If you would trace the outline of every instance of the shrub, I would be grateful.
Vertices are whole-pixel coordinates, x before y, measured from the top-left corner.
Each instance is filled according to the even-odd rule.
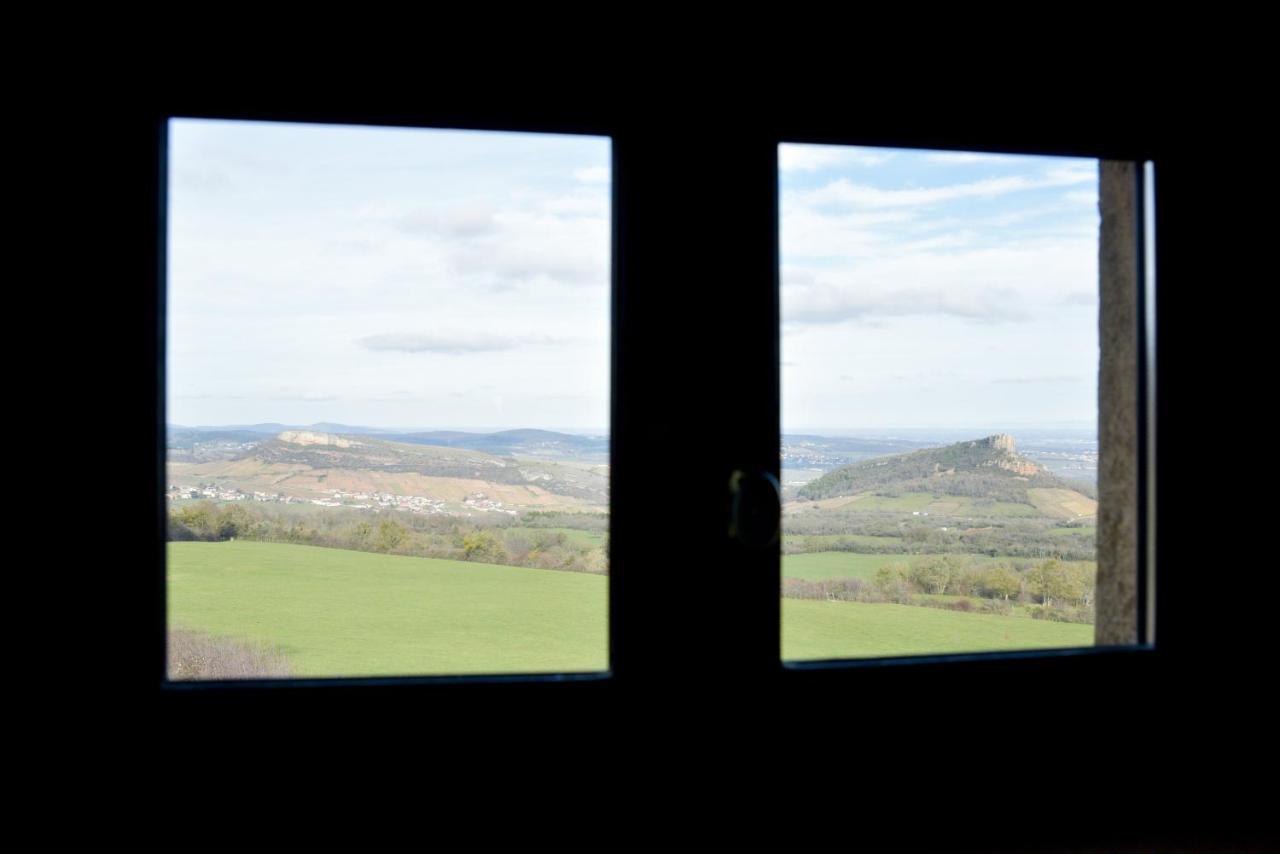
[[[872,586],[860,579],[854,578],[832,579],[816,581],[788,577],[783,579],[782,596],[786,598],[872,602],[880,602],[884,599]]]
[[[984,599],[979,603],[983,612],[1008,616],[1013,613],[1013,606],[1010,602],[999,599]]]
[[[170,630],[168,634],[168,675],[171,680],[221,680],[289,677],[293,672],[292,667],[283,652],[275,648],[224,638],[220,638],[181,628]]]
[[[1059,622],[1094,624],[1095,617],[1092,608],[1055,606],[1033,606],[1028,607],[1028,612],[1031,617],[1037,619]]]

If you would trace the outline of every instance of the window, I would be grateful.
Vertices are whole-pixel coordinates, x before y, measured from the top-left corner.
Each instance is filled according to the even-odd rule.
[[[783,143],[780,147],[783,338],[784,658],[801,660],[1092,646],[1136,642],[1138,462],[1138,330],[1140,181],[1134,164],[1081,158]],[[1099,480],[1099,424],[1104,478]]]
[[[153,749],[166,768],[192,743],[229,755],[299,759],[326,779],[369,780],[369,764],[451,783],[460,770],[468,791],[618,791],[634,767],[677,769],[658,791],[666,801],[635,800],[652,816],[727,779],[763,811],[786,786],[864,827],[888,805],[894,839],[932,837],[1012,850],[1099,841],[1100,826],[1212,850],[1234,829],[1254,830],[1268,815],[1268,789],[1255,783],[1274,739],[1265,692],[1272,666],[1270,641],[1250,633],[1270,625],[1271,598],[1248,591],[1224,600],[1205,578],[1260,576],[1257,549],[1231,548],[1214,525],[1241,512],[1235,488],[1253,439],[1269,363],[1238,348],[1257,283],[1267,281],[1256,243],[1241,238],[1241,200],[1258,185],[1235,165],[1254,139],[1250,112],[1228,106],[1239,80],[1180,60],[1211,94],[1160,64],[1130,78],[1107,60],[1112,86],[1091,86],[1070,103],[1039,106],[1006,84],[1024,71],[1011,63],[975,91],[956,86],[931,99],[897,85],[892,109],[851,76],[840,98],[798,107],[760,92],[727,92],[726,75],[687,78],[643,98],[547,86],[518,104],[477,85],[439,110],[430,103],[447,88],[416,77],[400,86],[392,107],[304,103],[216,66],[218,95],[161,96],[154,79],[114,90],[105,105],[135,95],[100,136],[108,154],[91,161],[109,180],[102,196],[110,249],[90,280],[55,283],[61,293],[92,296],[98,346],[70,369],[76,398],[121,421],[114,448],[92,459],[111,481],[110,527],[102,542],[76,542],[99,617],[90,648],[124,649],[97,666],[103,678],[83,688],[81,655],[54,664],[78,732],[120,747],[127,768]],[[559,684],[516,677],[480,682],[452,678],[160,690],[164,664],[162,367],[157,334],[165,306],[157,284],[165,245],[158,227],[164,157],[158,129],[172,115],[590,133],[614,139],[616,270],[614,398],[612,678]],[[777,555],[729,540],[727,486],[735,471],[765,472],[777,465],[776,144],[781,141],[1064,155],[1154,163],[1156,178],[1160,395],[1154,408],[1159,471],[1149,495],[1159,511],[1155,646],[1056,655],[1026,654],[784,670],[779,664]],[[663,510],[675,501],[690,513],[684,529],[663,528]],[[669,475],[669,461],[697,447],[702,463]],[[1028,79],[1065,58],[1056,54],[1026,66]],[[840,785],[812,795],[804,779],[832,779]],[[583,767],[612,771],[564,783]],[[228,774],[243,775],[244,762],[225,763]],[[385,106],[396,88],[376,87]]]
[[[685,150],[658,131],[615,120],[533,124],[488,115],[458,124],[514,130],[591,132],[614,139],[615,271],[612,440],[613,444],[610,612],[612,687],[574,688],[572,696],[594,704],[627,691],[658,690],[684,674],[697,685],[712,670],[734,685],[782,685],[801,692],[830,690],[831,673],[781,670],[779,650],[778,555],[776,547],[757,548],[729,536],[731,505],[728,486],[738,471],[749,477],[776,470],[779,427],[777,398],[778,350],[776,259],[776,145],[781,139],[814,140],[802,129],[744,124],[723,131],[722,168],[709,173],[683,157]],[[1026,668],[1015,655],[965,663],[929,664],[940,672],[968,673],[981,680]],[[438,693],[457,680],[393,680],[370,691]],[[326,114],[324,121],[404,123],[404,116]],[[1096,653],[1096,671],[1114,670],[1133,655]],[[1036,658],[1043,673],[1079,673],[1078,665]],[[819,141],[860,142],[853,125],[817,137]],[[840,685],[873,686],[892,676],[841,677]],[[904,138],[894,143],[938,146],[938,139]],[[152,640],[161,636],[161,614],[155,613]],[[684,514],[679,525],[669,524],[672,510]],[[433,116],[424,113],[414,120],[430,127]],[[672,205],[684,193],[690,203]]]
[[[287,123],[172,119],[168,124],[166,329],[169,678],[177,680],[525,673],[596,673],[608,670],[607,624],[609,265],[609,142],[602,137]]]

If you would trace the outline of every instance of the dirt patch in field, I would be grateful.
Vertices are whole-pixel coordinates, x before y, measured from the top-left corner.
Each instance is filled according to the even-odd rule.
[[[270,463],[247,459],[170,468],[170,482],[180,485],[213,482],[224,488],[236,488],[248,492],[257,491],[309,499],[329,497],[334,490],[350,493],[386,493],[417,496],[456,503],[481,492],[486,498],[516,507],[534,507],[544,509],[589,509],[592,505],[581,499],[555,494],[535,485],[493,483],[479,479],[430,476],[409,472],[386,472],[344,469],[318,469],[296,464]]]
[[[318,489],[336,489],[348,492],[386,492],[405,495],[416,495],[451,502],[457,502],[481,492],[488,498],[512,505],[546,507],[583,507],[587,502],[574,498],[553,494],[540,487],[529,485],[493,483],[477,479],[429,476],[412,473],[365,472],[346,470],[316,470],[312,475],[325,477]]]
[[[1054,518],[1069,519],[1097,516],[1097,501],[1073,490],[1057,488],[1028,488],[1028,495],[1032,503],[1041,513]]]
[[[867,497],[869,492],[853,496],[840,496],[824,499],[801,502],[797,501],[788,503],[783,509],[787,512],[795,512],[810,508],[826,510],[836,509]]]

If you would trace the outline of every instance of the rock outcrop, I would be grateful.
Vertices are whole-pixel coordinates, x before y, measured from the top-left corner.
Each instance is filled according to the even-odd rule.
[[[996,434],[971,443],[972,447],[987,446],[997,453],[980,464],[984,466],[995,467],[1018,475],[1028,477],[1044,472],[1044,468],[1038,464],[1017,454],[1015,441],[1013,437],[1007,434]]]
[[[978,439],[962,441],[951,445],[862,461],[830,471],[801,488],[797,494],[799,498],[813,500],[891,487],[899,489],[932,489],[931,481],[947,481],[946,489],[956,494],[973,495],[1000,495],[1002,500],[1026,498],[1025,486],[1056,487],[1062,484],[1039,464],[1019,455],[1012,436],[1001,433]],[[993,475],[1000,479],[1017,480],[1019,485],[1003,485],[992,479]]]
[[[362,443],[352,441],[336,435],[320,432],[301,430],[282,431],[277,437],[280,441],[288,443],[307,446],[312,445],[318,445],[349,448],[358,446]]]

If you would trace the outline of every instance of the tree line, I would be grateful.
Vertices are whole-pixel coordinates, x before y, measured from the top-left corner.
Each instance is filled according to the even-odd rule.
[[[965,555],[935,555],[880,567],[872,581],[855,578],[847,578],[818,581],[784,578],[783,595],[789,598],[819,599],[917,605],[1010,614],[1018,604],[1032,617],[1069,622],[1093,623],[1096,591],[1096,568],[1090,564],[1068,563],[1054,559],[1021,565],[1005,563],[977,564]]]
[[[599,519],[582,520],[564,519],[572,514],[533,514],[527,526],[505,521],[496,524],[450,516],[417,515],[388,510],[374,512],[328,508],[322,510],[284,505],[217,504],[203,501],[170,509],[168,521],[169,541],[223,541],[235,539],[302,544],[362,551],[604,574],[607,570],[607,541],[599,547],[573,544],[563,531],[545,530],[551,520],[591,525],[584,530],[598,530]]]
[[[1086,530],[1065,535],[1052,533],[1052,524],[1032,520],[984,519],[985,526],[975,529],[973,519],[931,516],[929,522],[902,522],[898,514],[886,514],[882,518],[807,511],[784,519],[783,549],[785,553],[804,553],[820,551],[840,551],[865,554],[915,554],[954,552],[995,557],[1012,557],[1033,559],[1094,560],[1096,553],[1095,537]],[[866,537],[884,537],[883,542],[854,539],[855,535]]]

